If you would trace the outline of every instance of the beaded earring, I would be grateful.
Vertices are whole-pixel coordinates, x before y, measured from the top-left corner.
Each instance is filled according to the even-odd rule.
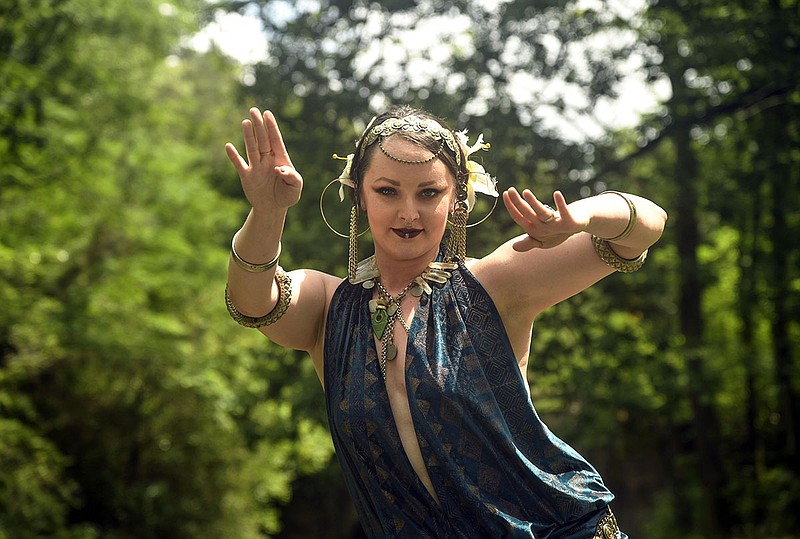
[[[445,261],[451,261],[457,259],[464,261],[466,258],[466,230],[468,214],[464,203],[457,203],[452,215],[451,227],[451,231],[447,247],[445,253]]]
[[[349,232],[348,239],[349,243],[348,248],[348,277],[351,282],[355,280],[358,261],[358,237],[359,235],[357,231],[358,227],[358,208],[356,204],[352,205],[350,213]]]

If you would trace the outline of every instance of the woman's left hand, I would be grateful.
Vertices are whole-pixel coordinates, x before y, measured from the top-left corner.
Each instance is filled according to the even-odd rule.
[[[553,197],[556,208],[554,209],[538,200],[530,190],[526,189],[520,194],[515,188],[511,187],[503,193],[503,200],[507,210],[514,221],[523,229],[527,236],[517,241],[513,245],[514,250],[521,252],[536,248],[552,248],[562,243],[569,237],[586,229],[589,223],[588,217],[570,210],[563,195],[560,191],[555,191]]]

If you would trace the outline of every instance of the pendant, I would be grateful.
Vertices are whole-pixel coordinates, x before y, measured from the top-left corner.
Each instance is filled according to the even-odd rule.
[[[415,297],[420,297],[424,291],[422,286],[417,282],[415,282],[412,286],[410,290],[410,293]]]
[[[398,348],[394,341],[394,324],[399,321],[408,334],[410,330],[403,317],[401,303],[407,292],[425,302],[433,291],[431,283],[444,284],[451,276],[450,270],[456,269],[458,265],[452,262],[431,262],[426,270],[412,281],[394,297],[384,288],[379,279],[380,275],[373,255],[359,264],[356,273],[356,278],[350,281],[353,284],[361,284],[364,289],[370,290],[374,287],[378,289],[378,298],[369,300],[368,304],[372,329],[375,336],[381,343],[381,348],[378,360],[382,377],[386,382],[386,363],[395,359],[398,354]]]
[[[388,324],[389,316],[385,305],[375,300],[371,300],[369,304],[371,315],[371,323],[373,331],[377,339],[381,340]]]

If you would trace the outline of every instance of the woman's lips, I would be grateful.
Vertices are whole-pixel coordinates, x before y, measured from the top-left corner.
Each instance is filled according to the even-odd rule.
[[[393,232],[403,239],[413,239],[423,231],[421,229],[417,229],[401,228],[402,229],[392,228]]]

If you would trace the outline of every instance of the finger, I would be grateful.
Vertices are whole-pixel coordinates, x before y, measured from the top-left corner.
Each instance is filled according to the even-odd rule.
[[[235,168],[240,175],[244,173],[246,168],[247,168],[247,164],[241,156],[238,151],[232,143],[227,143],[225,146],[226,153],[229,159],[232,163]]]
[[[265,111],[263,117],[264,122],[267,130],[271,150],[274,156],[276,166],[293,166],[291,160],[287,151],[279,128],[274,114],[270,111]]]
[[[564,196],[560,191],[555,191],[553,195],[554,202],[556,206],[557,210],[562,217],[568,215],[569,213],[568,205]]]
[[[519,204],[524,205],[524,201],[522,201],[518,192],[513,187],[506,190],[503,194],[503,201],[510,216],[517,224],[524,228],[530,226],[531,222],[520,212]]]
[[[518,252],[525,252],[535,248],[540,248],[544,245],[541,241],[536,239],[529,236],[525,236],[525,237],[516,241],[512,244],[512,248]]]
[[[529,204],[537,219],[546,223],[551,221],[555,216],[555,210],[549,206],[543,203],[529,190],[525,189],[522,194],[525,201]]]
[[[541,221],[540,217],[531,206],[530,202],[523,197],[527,196],[533,196],[529,190],[524,190],[522,194],[518,193],[515,188],[512,194],[511,192],[511,200],[520,213],[527,222],[529,224]]]
[[[251,121],[247,119],[242,121],[242,131],[245,144],[245,151],[249,165],[258,162],[259,156],[256,140]]]
[[[272,150],[269,137],[261,111],[257,107],[252,107],[249,111],[250,117],[254,132],[258,150],[259,158],[262,158],[268,156]]]

